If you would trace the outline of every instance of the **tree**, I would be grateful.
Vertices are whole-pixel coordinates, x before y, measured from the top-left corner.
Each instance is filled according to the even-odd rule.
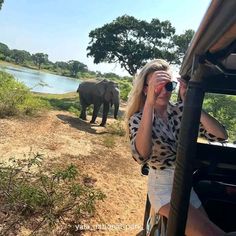
[[[231,95],[215,94],[207,94],[204,100],[204,109],[218,120],[222,124],[225,126],[229,134],[229,140],[231,141],[235,141],[236,139],[236,132],[235,134],[236,127],[236,97]]]
[[[6,45],[2,43],[0,43],[0,59],[5,60],[5,58],[9,56],[10,54],[10,50],[7,45]]]
[[[175,63],[177,64],[181,64],[181,62],[184,56],[186,51],[187,51],[189,44],[192,38],[193,38],[194,32],[193,30],[189,29],[190,30],[186,30],[184,34],[178,35],[174,35],[173,38],[173,47],[176,47],[175,53],[176,51],[176,56]]]
[[[4,2],[4,0],[0,0],[0,10],[1,10],[3,2]]]
[[[62,70],[69,70],[69,64],[66,62],[60,61],[58,61],[54,63],[54,65]]]
[[[67,63],[69,64],[69,68],[71,73],[71,77],[72,76],[76,77],[78,72],[80,71],[81,72],[87,72],[88,70],[87,65],[84,64],[78,61],[74,60],[71,60]]]
[[[35,65],[38,66],[39,71],[41,69],[41,65],[47,63],[48,61],[48,55],[43,53],[37,53],[32,55],[32,59]]]
[[[149,59],[158,58],[163,58],[171,62],[174,61],[175,57],[174,53],[170,53],[169,49],[171,46],[169,42],[174,34],[175,33],[175,29],[168,20],[162,22],[157,19],[154,19],[149,23],[145,21],[138,20],[131,16],[124,15],[118,18],[109,24],[105,24],[103,27],[90,31],[89,36],[91,39],[87,48],[88,52],[88,56],[94,57],[94,63],[97,64],[101,62],[116,63],[120,63],[121,67],[128,71],[130,75],[134,75],[140,67],[144,65]]]
[[[20,50],[15,49],[11,50],[10,51],[10,58],[17,64],[23,64],[25,61],[30,60],[31,56],[32,55],[28,52],[24,50]]]
[[[94,57],[94,63],[97,64],[101,62],[115,63],[119,63],[130,75],[134,75],[140,67],[144,65],[149,60],[156,58],[162,58],[173,64],[180,64],[180,59],[182,56],[182,52],[186,50],[186,47],[191,39],[191,30],[187,31],[182,35],[175,35],[175,29],[169,21],[161,21],[158,19],[152,19],[150,23],[143,20],[138,20],[131,16],[123,15],[110,23],[91,31],[88,35],[91,39],[87,48],[88,56]],[[181,55],[177,55],[180,51]]]

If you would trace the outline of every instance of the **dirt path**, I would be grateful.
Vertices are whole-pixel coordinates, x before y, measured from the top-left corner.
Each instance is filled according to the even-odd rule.
[[[82,121],[70,113],[61,111],[51,111],[38,117],[23,119],[18,118],[4,119],[0,119],[0,160],[6,160],[10,157],[25,158],[23,157],[31,152],[43,154],[49,166],[54,164],[65,165],[72,163],[76,165],[81,172],[90,176],[95,180],[94,186],[100,188],[107,196],[106,200],[97,205],[97,215],[86,225],[80,226],[86,228],[96,228],[100,230],[92,231],[87,230],[84,235],[101,235],[110,236],[114,235],[127,236],[132,236],[139,232],[141,225],[142,227],[146,193],[146,177],[140,176],[140,168],[133,160],[130,154],[129,145],[125,137],[116,136],[114,145],[112,148],[105,145],[107,135],[107,129],[96,125],[91,125],[87,122]],[[108,123],[113,121],[108,118]]]

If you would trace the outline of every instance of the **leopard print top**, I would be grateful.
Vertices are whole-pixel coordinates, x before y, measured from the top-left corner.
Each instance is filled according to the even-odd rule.
[[[183,109],[183,103],[179,102],[180,103],[173,104],[169,103],[167,110],[168,116],[168,120],[167,124],[160,118],[155,116],[153,121],[152,136],[152,150],[151,154],[148,159],[145,160],[138,152],[136,149],[135,142],[136,136],[141,119],[142,115],[142,112],[137,112],[132,116],[130,117],[129,124],[130,137],[132,154],[134,160],[141,164],[148,163],[148,165],[154,169],[158,169],[173,168],[175,162],[178,142],[182,115]],[[216,137],[205,130],[202,124],[200,124],[199,131],[199,135],[206,138],[210,141],[222,141],[222,139]]]

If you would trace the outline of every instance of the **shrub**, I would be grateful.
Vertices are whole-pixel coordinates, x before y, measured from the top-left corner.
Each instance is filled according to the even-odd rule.
[[[79,106],[79,109],[73,106],[70,106],[68,110],[70,112],[76,115],[77,116],[81,115],[80,114],[80,112],[81,108]]]
[[[15,220],[12,222],[7,222],[2,227],[1,232],[3,235],[7,235],[15,225],[19,223],[24,226],[28,219],[34,218],[36,222],[39,222],[33,230],[35,232],[42,228],[54,228],[65,219],[67,219],[71,222],[80,221],[85,217],[89,217],[93,215],[95,211],[95,203],[100,200],[104,200],[105,196],[99,189],[95,189],[92,185],[88,187],[84,185],[82,180],[79,181],[80,176],[76,167],[72,164],[63,169],[57,170],[51,170],[47,173],[42,165],[43,157],[41,154],[36,154],[30,153],[28,159],[20,160],[12,159],[5,163],[0,163],[0,189],[1,209],[11,212],[15,216]],[[65,222],[68,227],[69,223]]]
[[[49,104],[39,98],[33,97],[29,89],[24,84],[20,82],[15,80],[14,77],[4,72],[0,72],[0,117],[11,116],[21,113],[22,114],[31,115],[43,108],[45,108],[49,107]]]
[[[120,96],[122,100],[126,101],[128,100],[128,96],[130,92],[132,87],[132,83],[128,81],[120,81],[119,84],[120,92]]]
[[[124,124],[123,126],[122,120],[117,120],[112,123],[107,125],[107,131],[111,134],[120,136],[124,136],[126,132],[125,131]]]

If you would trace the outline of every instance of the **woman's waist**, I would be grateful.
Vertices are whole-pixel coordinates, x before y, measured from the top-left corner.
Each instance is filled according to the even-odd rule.
[[[173,183],[174,174],[175,168],[173,167],[169,167],[162,170],[160,169],[155,169],[151,168],[149,169],[148,180],[148,184],[151,185],[158,185],[156,184],[163,185],[168,184],[168,185]]]
[[[149,176],[152,175],[156,175],[161,176],[159,175],[167,176],[171,176],[173,175],[175,170],[175,166],[173,164],[172,166],[161,168],[162,167],[155,169],[150,166],[149,169]]]

